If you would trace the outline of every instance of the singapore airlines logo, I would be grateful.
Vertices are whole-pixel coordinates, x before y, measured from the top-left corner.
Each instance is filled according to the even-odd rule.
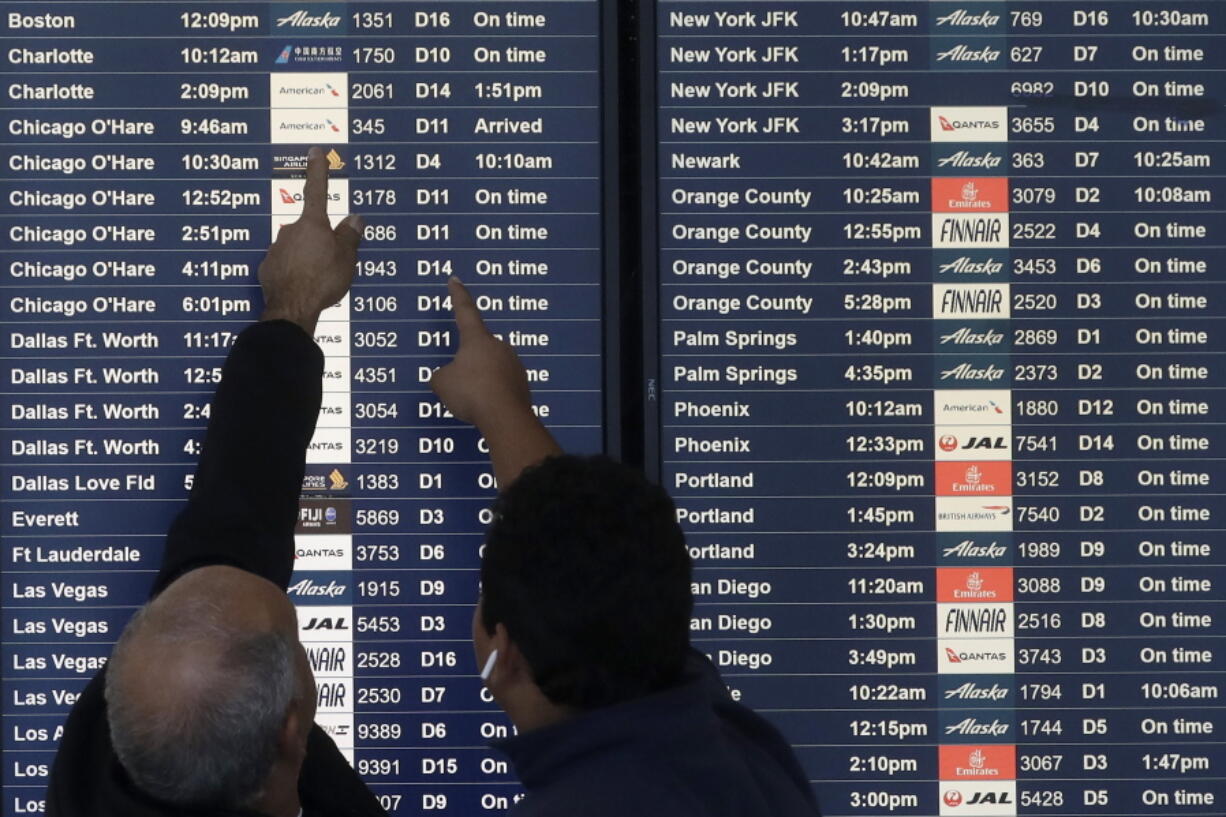
[[[328,153],[326,157],[328,159],[330,170],[335,171],[341,170],[345,167],[345,163],[339,153],[333,148]]]
[[[334,469],[328,476],[331,481],[331,490],[338,491],[344,490],[350,485],[344,478],[343,474],[337,469]]]

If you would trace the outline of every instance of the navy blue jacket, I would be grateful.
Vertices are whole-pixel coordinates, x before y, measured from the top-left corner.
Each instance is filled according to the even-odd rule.
[[[513,812],[518,817],[769,817],[816,817],[818,811],[812,789],[788,744],[774,727],[746,707],[733,701],[714,666],[704,655],[692,653],[683,684],[660,693],[592,711],[551,726],[495,742],[493,746],[509,757],[528,793]]]

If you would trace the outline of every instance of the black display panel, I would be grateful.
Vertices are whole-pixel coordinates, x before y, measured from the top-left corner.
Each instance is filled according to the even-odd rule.
[[[481,538],[495,486],[477,433],[447,418],[424,382],[450,355],[455,339],[444,282],[453,273],[474,287],[489,326],[516,344],[532,378],[539,412],[567,450],[617,451],[616,405],[606,408],[605,332],[616,335],[617,321],[605,321],[604,244],[617,185],[604,169],[617,147],[606,137],[605,83],[601,9],[594,0],[474,2],[235,3],[123,2],[3,3],[4,149],[2,180],[3,455],[3,815],[41,813],[48,771],[72,698],[103,662],[128,617],[147,596],[168,523],[185,499],[222,359],[240,329],[258,317],[257,265],[276,231],[300,211],[306,148],[324,144],[331,161],[330,216],[361,212],[367,221],[356,286],[345,301],[324,313],[315,336],[326,354],[325,399],[308,460],[291,591],[319,687],[319,719],[392,813],[472,814],[509,808],[520,789],[506,762],[483,747],[511,728],[476,678],[470,632]]]
[[[1223,479],[1223,197],[1226,7],[1212,2],[773,2],[660,0],[643,24],[650,71],[640,87],[658,103],[644,112],[644,150],[655,152],[643,229],[658,236],[642,257],[658,274],[646,308],[660,354],[646,381],[662,481],[676,497],[695,563],[693,641],[714,659],[735,695],[773,720],[793,743],[826,815],[1210,815],[1226,810],[1226,752],[1223,748]]]

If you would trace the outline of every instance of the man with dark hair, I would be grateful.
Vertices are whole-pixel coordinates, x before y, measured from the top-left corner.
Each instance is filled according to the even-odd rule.
[[[514,812],[529,817],[814,817],[818,813],[811,787],[787,743],[771,725],[732,699],[710,660],[689,647],[688,630],[692,606],[689,558],[671,499],[639,473],[601,457],[566,457],[533,413],[525,371],[511,348],[488,332],[468,291],[455,278],[448,284],[461,340],[454,361],[436,372],[431,385],[454,416],[476,425],[488,442],[493,469],[502,488],[487,535],[482,568],[482,594],[474,615],[473,634],[477,659],[489,691],[514,723],[519,734],[493,744],[510,757],[528,794]]]
[[[293,562],[293,538],[306,454],[320,408],[323,355],[311,338],[321,311],[343,298],[352,281],[362,222],[353,216],[333,230],[326,217],[327,159],[316,147],[310,152],[302,218],[282,229],[258,271],[266,303],[260,322],[242,331],[226,361],[188,504],[172,524],[151,599],[126,626],[106,667],[85,688],[70,712],[51,773],[45,813],[50,817],[169,817],[177,814],[240,817],[373,817],[386,814],[328,736],[314,725],[316,688],[305,652],[299,641],[295,611],[285,592]]]

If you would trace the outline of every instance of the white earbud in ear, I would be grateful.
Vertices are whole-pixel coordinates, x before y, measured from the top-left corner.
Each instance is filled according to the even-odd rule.
[[[484,681],[488,681],[495,667],[498,656],[498,650],[494,648],[491,652],[480,674],[480,678]]]

